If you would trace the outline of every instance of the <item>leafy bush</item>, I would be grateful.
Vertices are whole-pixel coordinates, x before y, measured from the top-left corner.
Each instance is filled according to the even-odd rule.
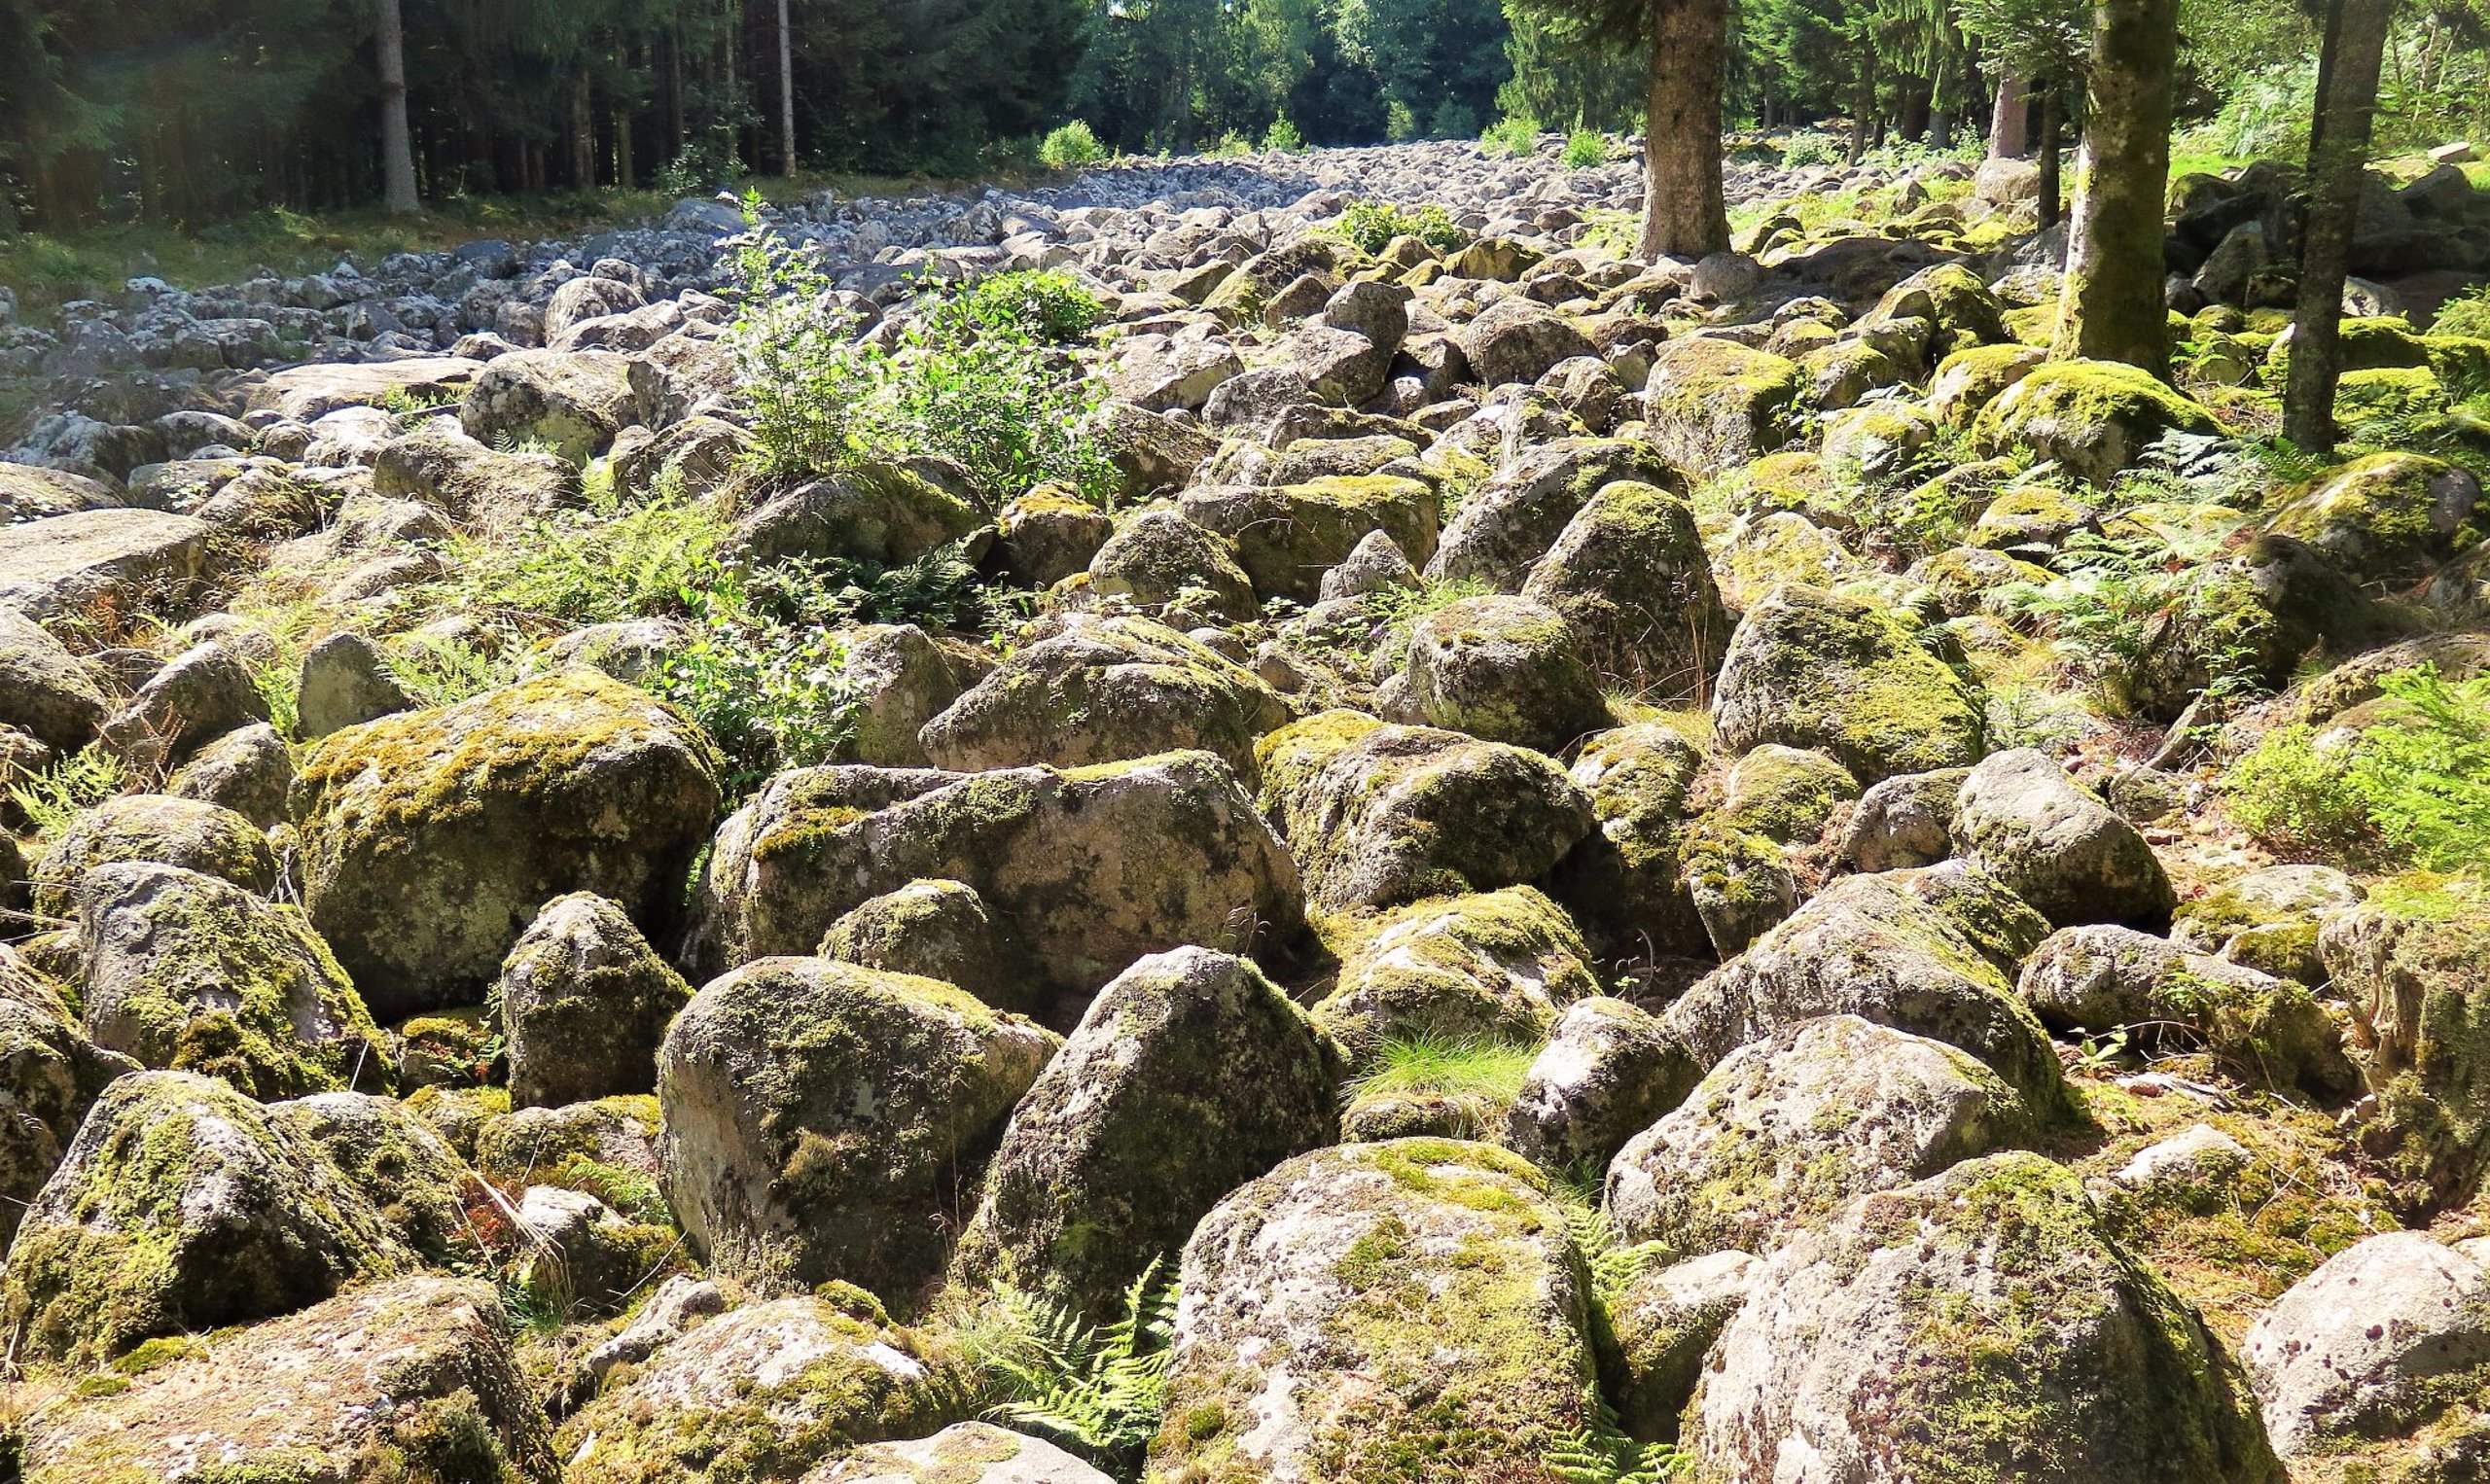
[[[966,1350],[994,1400],[986,1412],[994,1420],[1035,1432],[1126,1477],[1158,1429],[1164,1406],[1166,1370],[1178,1292],[1175,1281],[1162,1275],[1162,1261],[1155,1257],[1127,1291],[1123,1316],[1104,1328],[1093,1327],[1067,1306],[998,1285],[987,1313],[964,1336]]]
[[[1585,169],[1605,164],[1610,158],[1610,144],[1606,135],[1596,130],[1578,129],[1569,136],[1562,157],[1563,163],[1567,169]]]
[[[2302,724],[2278,727],[2230,766],[2223,780],[2230,816],[2251,833],[2280,851],[2324,860],[2354,860],[2371,848],[2375,838],[2364,801],[2349,788],[2344,749],[2319,750],[2312,729]]]
[[[1466,245],[1470,236],[1453,223],[1443,207],[1433,203],[1408,211],[1387,202],[1356,200],[1346,205],[1333,230],[1362,251],[1378,255],[1396,236],[1410,235],[1439,251],[1454,251]]]
[[[1049,170],[1074,170],[1087,167],[1107,159],[1108,152],[1085,122],[1075,120],[1055,128],[1045,137],[1039,148],[1039,161]]]
[[[1821,130],[1804,130],[1790,134],[1781,147],[1781,163],[1786,168],[1836,164],[1846,160],[1848,152],[1847,143],[1837,135]]]
[[[1284,115],[1274,121],[1265,133],[1261,147],[1266,152],[1294,154],[1303,152],[1307,147],[1299,131],[1293,122]]]
[[[2490,286],[2486,286],[2450,300],[2439,308],[2431,327],[2432,334],[2490,338]]]
[[[1204,152],[1208,158],[1221,159],[1240,159],[1254,154],[1254,144],[1251,138],[1239,131],[1231,129],[1225,132],[1211,149]]]
[[[647,684],[651,690],[673,703],[701,725],[729,760],[729,795],[737,798],[783,768],[827,762],[851,738],[861,698],[845,670],[845,645],[837,635],[813,626],[795,626],[757,619],[730,585],[710,596],[688,640],[665,653]]]
[[[1512,158],[1519,158],[1530,154],[1536,149],[1539,127],[1535,120],[1522,117],[1508,116],[1487,126],[1480,138],[1481,147],[1488,153]]]
[[[2346,746],[2322,747],[2307,725],[2279,727],[2234,764],[2223,781],[2231,813],[2250,831],[2268,842],[2332,859],[2358,861],[2376,853],[2390,863],[2444,871],[2472,868],[2490,857],[2490,675],[2450,683],[2426,664],[2382,676],[2378,686],[2393,705],[2390,719],[2369,726]]]
[[[947,296],[936,296],[927,312],[942,317],[943,334],[954,336],[997,335],[1050,344],[1068,344],[1082,342],[1106,315],[1104,306],[1095,295],[1071,274],[1055,270],[1026,270],[990,275]]]

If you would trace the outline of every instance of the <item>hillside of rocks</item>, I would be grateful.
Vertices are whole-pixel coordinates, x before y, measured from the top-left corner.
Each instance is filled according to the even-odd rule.
[[[2276,440],[2291,334],[2293,170],[2267,162],[2174,182],[2167,251],[2174,377],[2048,354],[2063,253],[2028,161],[1728,165],[1740,252],[1636,262],[1637,163],[1566,168],[1552,140],[1514,159],[1457,143],[1134,163],[971,196],[682,203],[648,225],[570,242],[490,243],[193,291],[153,279],[40,313],[0,293],[0,371],[41,405],[0,465],[0,1477],[36,1484],[1091,1483],[2452,1484],[2490,1476],[2490,210],[2452,152],[2373,177],[2355,249],[2336,457]]]

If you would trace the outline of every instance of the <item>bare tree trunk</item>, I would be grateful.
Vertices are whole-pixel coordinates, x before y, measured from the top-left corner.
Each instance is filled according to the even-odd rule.
[[[1730,246],[1722,171],[1722,126],[1727,18],[1726,0],[1661,0],[1655,7],[1646,127],[1646,193],[1639,255],[1647,261],[1661,256],[1698,258]]]
[[[2084,126],[2058,329],[2052,355],[2130,363],[2159,375],[2167,371],[2168,341],[2162,269],[2163,218],[2176,59],[2178,0],[2101,0],[2096,9]]]
[[[785,178],[794,179],[798,172],[792,58],[792,32],[789,0],[777,0],[778,48],[779,53],[782,172]]]
[[[2320,66],[2327,88],[2319,94],[2308,173],[2310,199],[2301,247],[2298,297],[2284,403],[2284,436],[2304,449],[2330,453],[2337,434],[2331,412],[2340,372],[2339,333],[2341,302],[2370,139],[2385,39],[2396,0],[2331,0],[2326,58]]]
[[[2039,230],[2045,231],[2058,225],[2062,217],[2062,139],[2064,105],[2063,83],[2051,82],[2042,96],[2039,143]]]
[[[570,139],[571,166],[574,188],[584,191],[593,189],[596,184],[597,156],[591,82],[584,71],[574,82],[571,96]]]
[[[377,60],[381,90],[382,150],[385,177],[384,207],[390,214],[413,214],[420,211],[410,138],[401,0],[379,0]]]
[[[2010,74],[2001,78],[1996,91],[1989,135],[1989,158],[2019,158],[2028,151],[2028,83],[2024,78]]]

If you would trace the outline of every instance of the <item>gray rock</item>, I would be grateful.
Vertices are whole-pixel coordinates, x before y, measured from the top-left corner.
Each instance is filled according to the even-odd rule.
[[[288,820],[287,800],[296,771],[292,750],[271,724],[258,724],[237,729],[206,744],[166,782],[168,795],[229,809],[263,830],[272,829]]]
[[[1033,970],[1016,940],[995,921],[978,893],[959,881],[919,880],[857,905],[832,925],[819,947],[821,956],[868,968],[936,979],[964,990],[995,1008],[1025,1012],[1040,1009]]]
[[[805,1477],[803,1484],[1110,1484],[1110,1477],[1053,1444],[985,1423],[966,1422],[952,1425],[931,1437],[911,1442],[888,1442],[870,1445]]]
[[[14,609],[0,605],[0,723],[18,728],[55,751],[72,754],[94,739],[112,706],[95,673],[36,622]]]
[[[2176,897],[2157,858],[2139,832],[2041,753],[2020,748],[1985,759],[1972,769],[1959,793],[1953,826],[1958,855],[1997,878],[2059,927],[2109,921],[2157,933],[2167,929]]]
[[[1964,767],[1891,776],[1867,791],[1853,812],[1839,846],[1840,858],[1864,873],[1933,866],[1951,855],[1951,835],[1956,800],[1970,770]]]
[[[1407,721],[1552,754],[1615,724],[1597,679],[1583,657],[1581,640],[1562,614],[1524,597],[1487,596],[1458,600],[1420,619],[1409,639],[1405,676]]]
[[[556,1106],[616,1095],[652,1092],[656,1085],[656,1053],[667,1026],[692,996],[690,986],[657,954],[619,904],[590,893],[574,893],[549,901],[511,950],[496,986],[510,1066],[510,1094],[513,1107]]]
[[[2311,1457],[2347,1438],[2408,1432],[2471,1392],[2472,1375],[2490,1361],[2490,1270],[2419,1232],[2393,1232],[2369,1238],[2336,1254],[2286,1292],[2252,1328],[2240,1351],[2276,1452],[2288,1460]]]
[[[1622,1146],[1683,1102],[1702,1074],[1687,1051],[1670,1038],[1656,1017],[1623,1001],[1598,995],[1574,1002],[1557,1019],[1546,1044],[1531,1064],[1507,1122],[1504,1143],[1544,1168],[1560,1173],[1606,1167]]]
[[[343,728],[414,708],[417,704],[390,673],[383,654],[372,641],[350,631],[341,631],[320,641],[303,654],[298,691],[298,731],[304,742],[318,740]]]

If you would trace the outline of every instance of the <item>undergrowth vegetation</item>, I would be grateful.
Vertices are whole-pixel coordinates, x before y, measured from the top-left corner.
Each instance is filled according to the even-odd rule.
[[[2490,675],[2451,682],[2426,664],[2386,674],[2379,682],[2390,714],[2355,734],[2318,733],[2302,724],[2278,727],[2231,766],[2223,780],[2230,813],[2248,830],[2277,847],[2352,865],[2398,861],[2439,871],[2476,870],[2490,855]]]
[[[963,1346],[982,1392],[985,1413],[992,1420],[1038,1434],[1125,1480],[1137,1476],[1143,1451],[1158,1429],[1164,1406],[1168,1355],[1179,1292],[1174,1279],[1155,1257],[1126,1291],[1122,1314],[1106,1325],[1092,1325],[1069,1305],[998,1284],[963,1337]]]

